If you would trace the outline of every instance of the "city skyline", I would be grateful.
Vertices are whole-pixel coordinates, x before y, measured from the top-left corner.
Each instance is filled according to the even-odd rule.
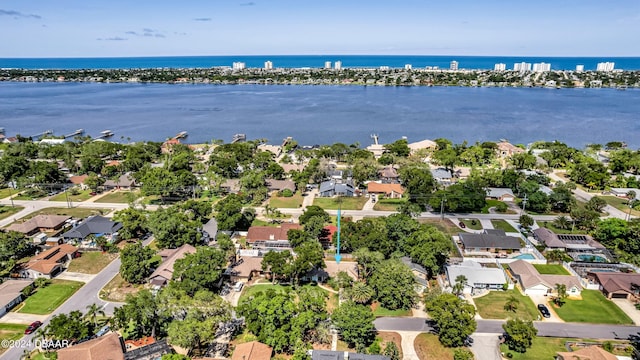
[[[594,0],[557,2],[541,0],[532,5],[494,0],[479,2],[460,0],[453,4],[406,0],[392,3],[377,1],[355,1],[347,3],[336,0],[301,4],[292,0],[207,2],[203,0],[177,3],[143,1],[132,3],[120,0],[85,3],[62,0],[54,3],[43,0],[23,1],[9,0],[0,5],[0,32],[8,34],[0,51],[0,57],[113,57],[158,56],[305,54],[313,55],[336,54],[426,55],[549,56],[640,56],[640,49],[632,46],[640,17],[640,3],[633,0],[622,0],[604,5]]]

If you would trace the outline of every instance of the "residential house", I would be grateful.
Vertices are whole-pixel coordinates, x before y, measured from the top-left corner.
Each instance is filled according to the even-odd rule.
[[[136,184],[135,180],[131,173],[126,173],[118,177],[118,179],[114,180],[109,179],[104,182],[103,186],[105,190],[119,189],[124,190],[131,190]]]
[[[235,194],[239,193],[241,189],[240,180],[238,179],[226,179],[220,186],[220,190],[228,194]]]
[[[534,238],[538,240],[539,243],[544,243],[547,248],[576,252],[601,252],[605,250],[605,247],[590,236],[585,234],[557,234],[547,228],[542,227],[534,230],[533,231]]]
[[[637,298],[640,294],[640,274],[638,273],[601,272],[587,272],[587,278],[590,284],[597,284],[605,296],[610,299],[615,298],[627,298],[625,299]]]
[[[69,244],[61,244],[53,247],[36,255],[25,264],[24,263],[19,271],[20,277],[31,278],[39,278],[41,277],[50,279],[62,271],[65,263],[77,256],[78,248]]]
[[[124,355],[124,360],[148,360],[161,359],[163,355],[175,353],[174,349],[167,344],[167,339],[162,339],[164,340],[155,341],[127,351]]]
[[[405,265],[409,267],[412,272],[417,283],[424,289],[428,286],[428,278],[429,274],[427,270],[421,265],[413,262],[410,257],[401,257],[401,260]]]
[[[246,343],[236,345],[230,360],[270,360],[272,355],[273,349],[267,345],[257,341],[254,341]]]
[[[400,183],[399,179],[399,175],[396,168],[392,165],[388,165],[379,170],[378,173],[378,177],[381,182],[387,184],[391,184]]]
[[[635,193],[635,197],[634,200],[640,200],[640,189],[634,188],[610,188],[609,192],[614,196],[628,198],[628,194],[631,192]]]
[[[279,249],[289,249],[290,245],[288,241],[288,231],[292,229],[301,229],[300,224],[285,223],[278,227],[260,226],[253,226],[248,229],[246,240],[247,244],[253,248],[272,249],[276,250]]]
[[[388,183],[369,182],[367,185],[367,191],[369,194],[384,195],[384,197],[397,199],[402,197],[405,191],[405,190],[400,184],[396,183]]]
[[[61,235],[62,238],[68,241],[82,242],[83,246],[95,246],[94,240],[86,238],[90,235],[94,235],[97,237],[104,236],[109,242],[113,242],[117,240],[117,233],[122,227],[122,223],[112,221],[105,217],[96,215],[89,217],[70,230]]]
[[[125,347],[123,341],[117,333],[109,333],[109,334],[68,347],[61,349],[57,351],[57,360],[125,360]]]
[[[79,175],[71,176],[69,177],[69,181],[75,186],[77,186],[84,190],[88,189],[88,187],[85,183],[85,182],[89,176],[85,174],[86,175]]]
[[[504,158],[510,157],[515,154],[523,153],[526,151],[525,150],[514,145],[506,141],[501,141],[497,143],[496,142],[496,147],[498,154],[499,157]]]
[[[304,170],[305,166],[304,164],[280,164],[282,167],[285,173],[288,174],[292,172],[292,171],[296,171],[300,172]]]
[[[448,185],[452,184],[453,180],[453,176],[451,171],[443,168],[436,168],[430,170],[433,178],[436,182],[442,185]]]
[[[229,277],[231,281],[235,282],[240,281],[249,281],[255,276],[259,275],[263,273],[262,268],[262,264],[263,256],[239,256],[236,261],[229,266],[226,270],[224,274]]]
[[[509,269],[512,275],[522,288],[525,295],[542,295],[554,293],[558,283],[566,286],[566,291],[569,296],[579,296],[582,290],[582,286],[578,277],[571,275],[552,275],[540,274],[531,263],[523,260],[518,260],[509,264]]]
[[[161,153],[163,154],[167,154],[171,153],[174,146],[179,145],[181,144],[180,140],[175,138],[173,138],[165,141],[161,146]]]
[[[290,180],[284,180],[266,179],[265,184],[270,192],[273,191],[282,191],[286,189],[291,191],[291,192],[295,193],[296,189],[296,185],[294,181]]]
[[[325,181],[320,184],[319,193],[319,197],[325,197],[342,196],[351,197],[355,194],[355,189],[352,180],[341,181],[333,180],[328,180],[330,181]]]
[[[218,224],[216,219],[215,218],[211,218],[207,223],[203,225],[202,232],[204,242],[216,241],[218,230]]]
[[[593,345],[578,350],[567,352],[557,352],[556,360],[621,360],[621,358],[614,355],[608,352],[599,346]],[[625,358],[632,359],[629,357],[623,357]]]
[[[521,239],[516,237],[508,236],[507,237],[505,231],[499,230],[485,229],[483,233],[459,233],[459,238],[464,252],[496,252],[504,250],[509,251],[519,251],[523,246]]]
[[[14,223],[6,229],[9,231],[14,231],[22,233],[27,236],[33,235],[39,232],[44,232],[53,233],[58,231],[63,228],[63,227],[71,217],[70,216],[50,215],[37,215],[32,218],[22,223]]]
[[[431,149],[435,150],[437,148],[437,144],[434,141],[426,139],[421,141],[410,143],[408,145],[412,154],[413,154],[420,150],[425,149]]]
[[[158,254],[162,257],[162,262],[149,277],[149,282],[155,286],[166,286],[173,277],[173,271],[175,263],[177,260],[185,258],[187,254],[192,254],[196,252],[196,248],[188,244],[185,244],[176,249],[165,249]]]
[[[482,266],[481,264],[471,260],[466,260],[458,265],[447,265],[445,269],[449,284],[452,286],[456,283],[457,276],[463,276],[467,279],[464,288],[464,293],[472,293],[477,290],[481,290],[485,289],[490,290],[495,290],[502,289],[507,280],[502,268],[490,268]]]
[[[277,157],[281,155],[283,150],[282,146],[266,144],[261,144],[256,148],[260,151],[268,152],[272,153],[275,157]]]
[[[515,201],[515,196],[510,188],[496,188],[490,187],[486,189],[487,193],[487,198],[497,200],[508,202],[512,202]]]
[[[0,284],[0,318],[14,307],[20,303],[21,303],[23,299],[22,290],[34,282],[30,280],[6,280]]]

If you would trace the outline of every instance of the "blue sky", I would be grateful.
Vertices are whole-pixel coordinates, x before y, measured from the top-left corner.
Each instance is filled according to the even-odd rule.
[[[180,1],[158,0],[89,0],[2,0],[0,4],[0,33],[2,37],[0,57],[66,57],[295,54],[370,54],[556,56],[640,56],[640,46],[636,35],[640,33],[640,0],[635,0],[540,0],[536,1],[460,0],[454,1],[404,0],[329,0],[317,1],[295,0],[188,0]]]

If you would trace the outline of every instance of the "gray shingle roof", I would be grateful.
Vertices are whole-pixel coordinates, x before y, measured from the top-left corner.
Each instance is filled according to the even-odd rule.
[[[483,234],[467,233],[460,233],[459,237],[465,248],[484,248],[507,249],[516,250],[522,248],[521,240],[519,238],[508,236],[499,236],[501,235],[482,233]]]
[[[113,234],[122,228],[122,223],[114,222],[107,218],[100,216],[90,216],[82,222],[79,225],[63,234],[62,237],[67,239],[71,238],[82,239],[86,238],[90,234]]]

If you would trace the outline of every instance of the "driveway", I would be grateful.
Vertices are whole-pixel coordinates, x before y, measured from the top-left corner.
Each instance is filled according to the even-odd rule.
[[[4,323],[19,324],[23,324],[27,325],[33,323],[31,322],[39,321],[43,322],[47,319],[48,315],[41,315],[29,314],[14,312],[7,312],[4,316],[0,317],[0,322]]]
[[[636,325],[640,325],[640,310],[636,309],[634,304],[632,304],[629,300],[625,299],[612,299],[613,302],[623,311],[629,316]]]
[[[476,360],[501,360],[498,335],[490,333],[476,333],[471,336],[474,341],[472,345],[471,349],[475,356]]]
[[[552,297],[545,296],[541,295],[528,295],[537,307],[538,304],[543,304],[547,306],[551,315],[551,318],[544,318],[540,315],[538,319],[540,321],[546,322],[550,322],[563,323],[564,321],[557,315],[553,306],[551,303]]]
[[[88,274],[73,272],[68,272],[66,271],[56,276],[56,279],[67,280],[77,281],[86,283],[94,279],[97,276],[94,274]]]

